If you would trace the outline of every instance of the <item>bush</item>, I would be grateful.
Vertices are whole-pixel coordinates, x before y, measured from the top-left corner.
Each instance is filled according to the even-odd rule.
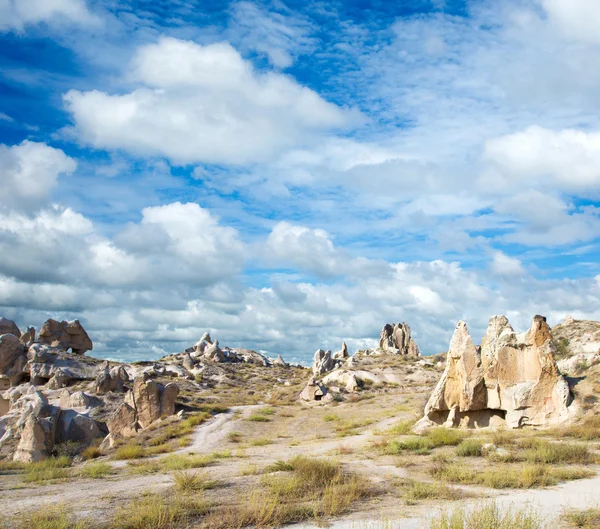
[[[453,500],[461,498],[461,492],[442,483],[433,483],[412,481],[408,483],[405,495],[406,499],[410,501],[415,501],[434,498],[437,499]]]
[[[253,413],[255,414],[251,414],[248,418],[249,421],[258,422],[268,422],[271,420],[264,415],[257,413]]]
[[[597,529],[600,525],[600,509],[596,508],[588,508],[590,509],[578,510],[569,510],[562,516],[571,526],[584,529]]]
[[[556,464],[567,463],[590,464],[595,462],[595,457],[588,451],[588,446],[570,443],[553,443],[546,441],[535,439],[529,443],[531,447],[525,451],[523,456],[525,460],[533,463]]]
[[[432,447],[451,446],[459,445],[469,434],[464,431],[455,429],[441,427],[428,430],[426,434],[427,439],[431,442]]]

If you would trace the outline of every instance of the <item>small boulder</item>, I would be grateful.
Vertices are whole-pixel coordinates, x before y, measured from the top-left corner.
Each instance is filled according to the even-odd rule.
[[[11,334],[19,338],[21,337],[21,333],[18,327],[14,321],[7,319],[3,317],[0,317],[0,335],[5,334]]]

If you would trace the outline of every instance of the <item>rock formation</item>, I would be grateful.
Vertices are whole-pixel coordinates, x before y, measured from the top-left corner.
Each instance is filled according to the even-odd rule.
[[[11,334],[19,338],[21,337],[21,333],[18,327],[14,321],[7,319],[3,317],[0,317],[0,335],[7,334]]]
[[[38,335],[38,343],[44,344],[63,349],[71,349],[74,354],[83,354],[94,347],[88,335],[78,320],[69,322],[65,321],[59,322],[50,318],[44,324]]]
[[[342,344],[342,349],[332,354],[331,350],[325,351],[321,349],[317,350],[314,355],[312,368],[314,376],[318,376],[341,367],[349,358],[348,350],[345,341]]]
[[[397,324],[386,324],[382,330],[380,335],[379,348],[380,350],[394,354],[399,354],[420,357],[420,352],[416,342],[412,339],[410,327],[405,323],[399,323]]]
[[[317,381],[315,377],[311,377],[303,391],[301,392],[300,397],[303,400],[309,402],[325,402],[331,400],[331,394],[327,390],[325,386]]]
[[[557,349],[557,355],[560,359],[558,362],[558,366],[561,372],[575,375],[594,365],[600,364],[600,322],[585,320],[576,320],[571,317],[567,317],[564,321],[557,325],[552,329],[552,333]]]
[[[172,415],[175,411],[175,402],[179,392],[177,384],[172,383],[165,385],[155,382],[146,375],[140,375],[135,378],[132,390],[127,393],[124,401],[114,414],[106,423],[113,440],[119,437],[130,437],[136,434],[139,429],[146,428],[158,419]]]
[[[554,345],[549,327],[544,317],[536,316],[528,332],[517,334],[503,315],[491,318],[480,348],[474,345],[464,322],[459,322],[451,341],[445,370],[426,406],[424,417],[415,426],[415,431],[421,431],[435,425],[470,427],[503,426],[514,428],[525,426],[551,426],[563,422],[572,416],[571,396],[568,384],[559,372],[553,355]]]

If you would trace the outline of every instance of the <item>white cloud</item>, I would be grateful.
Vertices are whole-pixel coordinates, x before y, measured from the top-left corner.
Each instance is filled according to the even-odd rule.
[[[76,168],[76,162],[61,150],[50,147],[44,143],[36,143],[25,140],[21,144],[12,146],[0,145],[0,184],[4,198],[0,209],[26,210],[38,207],[47,202],[50,194],[55,185],[60,174],[66,174],[74,172]]]
[[[51,24],[64,24],[64,21],[81,24],[98,24],[98,19],[89,11],[85,0],[0,0],[0,31],[13,29],[21,32],[26,26],[39,24],[43,22]]]
[[[490,264],[490,269],[494,275],[512,277],[524,275],[524,269],[521,261],[517,258],[511,257],[500,251],[495,251],[492,255],[492,260]]]
[[[83,92],[71,90],[63,98],[76,123],[75,130],[81,141],[103,149],[123,149],[137,154],[166,156],[176,163],[192,163],[197,162],[239,164],[268,160],[283,149],[314,142],[319,135],[329,130],[347,127],[358,119],[358,113],[345,110],[324,100],[315,92],[300,85],[288,76],[272,72],[258,73],[228,42],[202,46],[192,42],[163,37],[156,43],[139,48],[131,64],[130,78],[142,86],[125,95],[110,95],[99,91]]]
[[[315,29],[309,20],[293,14],[284,8],[280,12],[269,11],[258,5],[247,1],[241,1],[233,4],[231,8],[232,19],[230,23],[229,33],[242,47],[264,54],[272,65],[281,68],[286,68],[292,65],[296,56],[310,52],[316,47],[317,41],[308,35]]]
[[[574,40],[580,40],[598,44],[600,43],[600,6],[596,0],[540,0],[552,23],[561,31],[564,36]]]
[[[552,178],[557,186],[562,189],[575,192],[585,189],[600,191],[600,133],[569,129],[558,131],[549,130],[538,126],[532,126],[520,132],[488,140],[485,146],[485,156],[499,165],[505,172],[506,177],[526,186],[547,182],[548,177]],[[530,178],[535,182],[526,182]]]

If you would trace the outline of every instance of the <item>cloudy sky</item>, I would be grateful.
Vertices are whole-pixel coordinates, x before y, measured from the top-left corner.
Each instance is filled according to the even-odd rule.
[[[156,358],[192,345],[206,329],[224,345],[248,347],[306,362],[317,348],[338,348],[344,338],[352,350],[374,344],[385,322],[407,321],[425,355],[444,351],[457,321],[464,318],[478,341],[492,315],[504,312],[519,331],[539,312],[555,324],[567,315],[600,320],[600,3],[596,0],[336,0],[330,1],[118,0],[0,0],[0,314],[39,328],[46,318],[79,318],[90,333],[98,356],[125,359]]]

